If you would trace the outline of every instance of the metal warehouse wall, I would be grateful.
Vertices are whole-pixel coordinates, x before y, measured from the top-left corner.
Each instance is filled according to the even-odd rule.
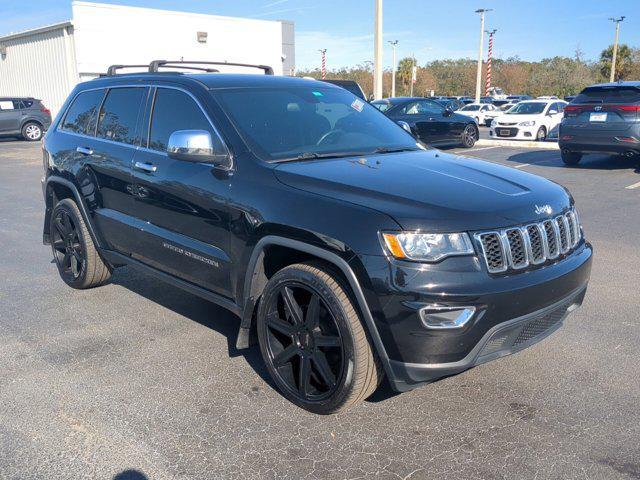
[[[30,96],[41,99],[47,107],[51,109],[53,116],[57,113],[75,83],[76,78],[73,42],[73,36],[67,32],[72,26],[67,26],[51,29],[42,29],[23,35],[8,36],[0,39],[0,43],[6,46],[6,55],[0,57],[0,96]]]

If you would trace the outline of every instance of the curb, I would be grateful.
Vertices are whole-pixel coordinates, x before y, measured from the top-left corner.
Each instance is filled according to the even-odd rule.
[[[548,141],[542,142],[528,141],[506,140],[482,139],[476,140],[475,146],[499,146],[517,148],[526,148],[550,150],[559,150],[559,146],[557,142],[552,142]]]

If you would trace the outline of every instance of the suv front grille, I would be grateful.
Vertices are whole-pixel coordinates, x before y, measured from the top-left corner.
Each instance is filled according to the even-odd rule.
[[[580,242],[581,232],[577,217],[574,210],[570,210],[565,214],[533,224],[494,231],[477,233],[475,237],[481,248],[481,252],[489,273],[502,273],[512,270],[521,270],[533,265],[540,265],[570,252]]]

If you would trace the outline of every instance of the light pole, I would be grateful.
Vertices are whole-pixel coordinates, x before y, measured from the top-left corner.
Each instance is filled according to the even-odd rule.
[[[396,72],[397,68],[396,61],[396,47],[398,43],[398,40],[393,40],[395,41],[390,41],[387,43],[391,44],[393,50],[392,69],[392,81],[391,96],[392,98],[396,96]]]
[[[374,45],[374,99],[382,99],[382,84],[383,70],[382,65],[383,59],[382,44],[383,40],[382,35],[382,0],[375,0],[375,22]]]
[[[317,50],[321,53],[321,78],[324,80],[326,77],[326,53],[327,49],[319,49],[321,50]]]
[[[616,25],[615,35],[615,39],[612,57],[612,64],[610,74],[610,82],[615,82],[615,74],[617,54],[619,34],[620,24],[625,18],[625,16],[621,16],[619,19],[613,18],[609,18],[609,20],[613,21]]]
[[[485,94],[488,97],[490,93],[491,83],[492,59],[493,45],[493,37],[497,30],[494,29],[491,31],[484,30],[489,36],[488,56],[487,69],[487,74]]]
[[[485,13],[493,10],[491,9],[479,9],[474,12],[479,13],[481,18],[481,22],[479,42],[479,46],[478,61],[476,82],[475,101],[477,103],[479,103],[481,94],[482,68],[483,46],[484,31],[484,27]]]

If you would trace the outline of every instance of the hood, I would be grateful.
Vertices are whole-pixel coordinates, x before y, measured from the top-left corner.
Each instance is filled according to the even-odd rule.
[[[554,215],[570,205],[570,197],[563,187],[546,179],[516,169],[478,160],[448,154],[433,150],[371,156],[284,163],[274,169],[277,179],[288,186],[377,210],[391,216],[405,230],[425,229],[436,232],[474,231],[504,227],[540,220],[547,214],[535,214],[536,206],[550,205]]]

